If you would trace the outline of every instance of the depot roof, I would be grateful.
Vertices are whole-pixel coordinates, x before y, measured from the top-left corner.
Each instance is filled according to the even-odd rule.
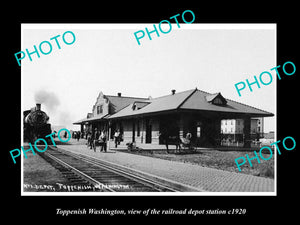
[[[188,110],[205,111],[209,111],[231,113],[238,113],[247,114],[254,117],[263,117],[274,116],[274,114],[254,107],[225,98],[219,93],[212,94],[200,90],[196,89],[189,90],[169,95],[151,99],[152,100],[145,101],[145,104],[140,108],[134,107],[135,102],[129,105],[123,109],[108,117],[110,119],[114,119],[133,116],[150,114],[173,110]]]
[[[122,97],[120,96],[104,95],[109,101],[110,105],[110,110],[109,110],[111,115],[117,112],[135,101],[146,101],[149,99],[147,98],[130,97],[122,96]]]
[[[87,118],[82,119],[73,123],[74,124],[83,124],[88,122],[97,121],[105,119],[110,115],[108,114],[104,115],[98,115],[93,117]]]
[[[99,115],[93,116],[93,113],[88,113],[87,117],[77,121],[72,124],[78,125],[83,124],[90,122],[94,122],[106,119],[111,115],[115,114],[115,113],[124,108],[130,104],[134,102],[141,102],[137,105],[138,107],[136,108],[141,108],[149,98],[131,97],[121,96],[103,95],[104,98],[108,99],[109,103],[109,114],[103,115]]]

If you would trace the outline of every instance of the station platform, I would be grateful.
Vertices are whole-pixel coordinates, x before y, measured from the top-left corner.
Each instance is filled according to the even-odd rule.
[[[61,145],[57,147],[65,150],[90,156],[109,162],[113,163],[159,177],[170,180],[193,187],[199,191],[208,192],[242,192],[241,195],[245,192],[264,192],[262,193],[257,193],[263,195],[275,195],[274,188],[274,179],[266,178],[250,175],[233,172],[225,171],[217,169],[204,167],[188,163],[179,162],[156,158],[135,154],[130,154],[123,151],[114,151],[113,148],[105,153],[101,152],[98,146],[96,151],[89,149],[86,145],[80,144],[75,145],[69,144],[71,145]]]
[[[260,149],[261,148],[256,146],[248,148],[245,148],[241,146],[218,146],[220,147],[215,147],[212,149],[217,149],[223,151],[244,151],[242,152],[256,151]],[[156,144],[142,144],[140,143],[136,146],[140,149],[138,150],[147,151],[162,151],[166,152],[166,146],[161,144],[160,145]],[[126,146],[125,142],[121,142],[115,149],[115,144],[113,140],[111,140],[107,145],[109,149],[114,150],[128,150],[127,146]],[[72,139],[66,144],[77,145],[86,145],[87,141],[86,139],[81,139],[78,141],[74,139]],[[170,144],[168,147],[171,152],[175,150],[177,146]],[[196,150],[209,149],[211,149],[211,147],[195,147]],[[55,141],[60,143],[56,137]]]

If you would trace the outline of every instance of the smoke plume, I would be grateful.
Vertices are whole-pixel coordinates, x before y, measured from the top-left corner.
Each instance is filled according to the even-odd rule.
[[[40,103],[41,105],[41,109],[46,111],[48,114],[50,118],[50,123],[55,126],[55,125],[59,125],[65,127],[72,126],[72,121],[71,117],[72,115],[65,109],[61,108],[59,99],[55,93],[43,90],[40,90],[35,93],[34,98],[36,103]]]
[[[46,91],[44,90],[40,90],[36,92],[34,96],[36,104],[37,103],[41,103],[43,108],[44,105],[49,111],[55,111],[58,106],[59,106],[60,102],[55,93]]]

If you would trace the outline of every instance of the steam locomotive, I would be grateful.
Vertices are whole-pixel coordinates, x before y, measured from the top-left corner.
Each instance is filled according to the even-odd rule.
[[[37,139],[42,138],[48,141],[49,138],[44,137],[50,134],[51,134],[51,124],[48,123],[49,119],[48,115],[43,111],[41,109],[41,104],[37,103],[36,105],[37,106],[23,112],[24,116],[24,122],[23,120],[24,126],[23,125],[24,131],[24,141],[27,141],[33,144]]]

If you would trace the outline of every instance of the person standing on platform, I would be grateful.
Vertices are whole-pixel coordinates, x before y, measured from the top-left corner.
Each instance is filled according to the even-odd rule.
[[[102,142],[101,146],[101,150],[99,151],[103,152],[101,151],[107,152],[107,139],[106,132],[103,130],[100,136],[101,144]]]
[[[93,142],[94,151],[96,151],[96,145],[99,141],[100,133],[101,132],[97,130],[97,127],[95,130],[95,134]]]
[[[79,131],[75,134],[77,134],[77,138],[76,136],[78,142],[80,138],[80,131]]]
[[[87,132],[87,147],[90,147],[92,145],[91,136],[92,136],[91,132]]]
[[[67,132],[65,130],[64,134],[64,138],[67,138]]]
[[[97,128],[95,128],[94,131],[92,131],[90,142],[91,143],[90,148],[91,150],[94,146],[94,142],[97,131]]]
[[[119,130],[116,130],[116,132],[114,134],[115,148],[117,148],[117,145],[120,144],[119,138],[120,140],[120,134]]]

